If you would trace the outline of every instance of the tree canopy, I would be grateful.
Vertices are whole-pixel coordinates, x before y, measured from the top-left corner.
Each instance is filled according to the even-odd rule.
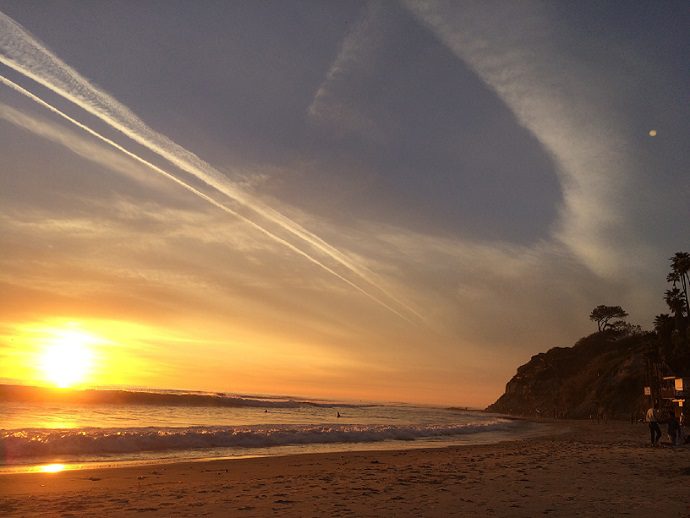
[[[678,372],[687,372],[690,365],[690,342],[688,338],[690,334],[690,302],[688,298],[688,291],[690,287],[690,252],[676,252],[673,257],[669,258],[671,269],[666,278],[671,287],[664,292],[664,299],[670,310],[670,314],[657,315],[654,322],[660,356],[672,369]]]
[[[679,293],[676,297],[679,306],[685,311],[686,315],[690,316],[690,302],[688,299],[688,290],[690,282],[690,253],[684,252],[677,252],[669,259],[671,263],[671,271],[667,276],[667,281],[673,284],[673,290],[679,290],[682,294],[682,298]],[[668,306],[677,314],[677,311],[667,299]],[[679,283],[680,288],[676,288]]]
[[[589,316],[590,320],[595,321],[600,332],[612,327],[611,319],[621,319],[627,317],[628,313],[623,310],[621,306],[613,306],[599,305],[594,308]]]

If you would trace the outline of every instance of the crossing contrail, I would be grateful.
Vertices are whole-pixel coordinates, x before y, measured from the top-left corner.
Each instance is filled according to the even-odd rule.
[[[316,251],[344,267],[388,300],[423,321],[423,316],[383,288],[370,270],[352,261],[347,255],[292,220],[256,199],[238,187],[221,173],[194,154],[148,126],[130,110],[110,95],[92,84],[54,54],[22,27],[0,11],[0,63],[36,82],[95,116],[113,128],[234,201],[257,216],[276,225]],[[165,171],[77,121],[5,77],[2,82],[136,160],[188,189],[212,204],[240,218],[256,229],[332,274],[401,317],[410,320],[382,299],[334,270],[312,255],[272,232],[254,219],[244,215],[193,187],[170,172]]]
[[[25,96],[105,143],[123,153],[127,156],[169,179],[216,207],[239,218],[257,230],[338,278],[364,295],[410,323],[415,323],[390,305],[373,295],[357,284],[351,281],[309,254],[238,212],[227,206],[175,176],[171,173],[159,167],[125,148],[71,117],[27,90],[1,75],[0,82]]]
[[[342,252],[289,218],[262,203],[235,185],[221,173],[194,154],[148,126],[129,109],[110,95],[92,84],[54,54],[16,22],[0,11],[0,63],[29,78],[78,106],[128,137],[236,202],[256,215],[276,225],[320,253],[344,267],[384,297],[420,320],[425,320],[421,314],[383,288],[370,270],[355,263]],[[267,229],[253,218],[241,216],[247,223],[341,279],[398,315],[403,315],[379,297],[339,274],[316,258]],[[179,183],[185,183],[171,173],[166,173],[167,177]],[[229,208],[214,199],[214,204]],[[86,125],[76,124],[87,132]],[[122,146],[117,145],[116,149],[126,152]],[[52,107],[51,111],[65,115]],[[116,143],[107,139],[110,146]],[[77,123],[74,119],[68,118],[70,122]],[[237,211],[232,211],[234,215],[240,216]]]

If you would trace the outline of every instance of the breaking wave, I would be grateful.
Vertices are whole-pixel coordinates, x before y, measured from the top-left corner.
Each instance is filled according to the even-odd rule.
[[[506,431],[515,427],[515,422],[507,419],[496,418],[480,424],[476,423],[460,425],[410,425],[404,426],[386,425],[264,425],[232,427],[142,428],[118,429],[103,429],[97,428],[72,430],[68,429],[56,430],[39,429],[17,430],[0,430],[0,462],[16,462],[26,459],[65,455],[131,454],[135,453],[223,448],[260,448],[294,445],[347,443],[367,443],[393,440],[410,441],[495,431]]]

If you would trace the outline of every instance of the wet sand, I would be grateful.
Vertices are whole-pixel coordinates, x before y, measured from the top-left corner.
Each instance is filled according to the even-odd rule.
[[[583,516],[690,517],[690,446],[650,448],[647,425],[622,423],[558,422],[559,433],[533,439],[480,446],[466,446],[428,450],[334,453],[146,466],[53,473],[13,474],[0,476],[0,516],[262,516],[339,517],[352,516],[400,517],[495,516]]]

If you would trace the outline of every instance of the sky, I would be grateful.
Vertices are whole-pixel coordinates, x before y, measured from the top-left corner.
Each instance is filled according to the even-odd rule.
[[[48,347],[72,341],[89,352],[82,385],[172,388],[374,401],[403,401],[483,407],[495,401],[518,366],[553,346],[568,346],[597,328],[587,315],[598,304],[621,305],[645,329],[664,308],[665,278],[672,253],[689,249],[690,193],[690,8],[686,2],[550,1],[204,1],[0,1],[0,380],[33,384],[50,383],[45,367]]]

